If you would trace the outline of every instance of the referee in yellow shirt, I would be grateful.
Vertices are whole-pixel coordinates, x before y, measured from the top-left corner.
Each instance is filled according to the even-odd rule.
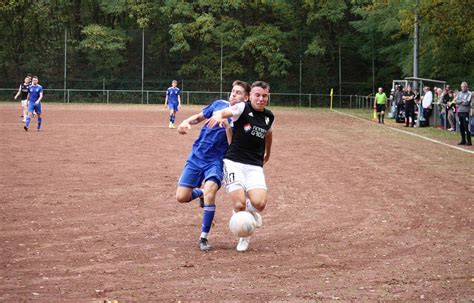
[[[384,117],[386,106],[387,101],[387,97],[385,93],[383,92],[383,88],[379,86],[378,91],[378,92],[375,96],[375,101],[374,107],[376,110],[378,118],[378,123],[384,124]]]

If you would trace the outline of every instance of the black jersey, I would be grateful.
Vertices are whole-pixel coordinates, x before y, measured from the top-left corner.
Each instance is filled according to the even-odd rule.
[[[263,166],[263,162],[265,150],[266,134],[272,127],[274,116],[272,112],[266,109],[262,112],[257,111],[252,107],[250,102],[246,102],[243,112],[238,119],[234,122],[232,142],[224,158],[240,163],[258,166]]]
[[[414,107],[415,103],[415,97],[416,97],[415,93],[411,92],[406,92],[402,95],[405,97],[409,97],[410,98],[405,99],[405,107],[411,108],[410,109]]]
[[[25,85],[26,84],[21,84],[19,88],[21,92],[21,100],[26,100],[27,98],[29,87],[30,85],[29,84]]]

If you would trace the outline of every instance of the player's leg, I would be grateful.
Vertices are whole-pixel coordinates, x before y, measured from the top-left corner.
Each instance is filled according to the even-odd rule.
[[[382,104],[380,113],[381,115],[381,123],[384,124],[384,119],[385,109],[385,105],[383,105]]]
[[[248,194],[249,199],[246,204],[246,209],[253,214],[255,219],[257,223],[257,227],[262,227],[262,220],[260,214],[265,208],[267,203],[267,188],[264,175],[263,168],[259,166],[247,165],[246,168],[247,175],[246,180],[247,196]]]
[[[235,162],[225,159],[224,162],[224,173],[227,191],[229,194],[233,203],[234,208],[233,213],[246,210],[246,177],[244,169],[245,165],[240,163]],[[236,249],[242,252],[247,250],[249,246],[250,241],[250,237],[244,237],[239,239]]]
[[[25,131],[28,131],[33,114],[34,110],[34,106],[35,107],[33,102],[29,102],[28,107],[28,112],[27,116],[25,120],[25,125],[24,127]]]
[[[201,198],[203,195],[203,191],[199,188],[202,182],[203,178],[203,173],[201,169],[189,161],[187,161],[184,168],[181,176],[178,182],[178,185],[176,193],[176,200],[180,203],[187,203],[192,201],[197,198]]]
[[[38,123],[37,130],[39,131],[41,130],[42,120],[42,103],[37,104],[39,105],[35,105],[35,109],[34,110],[37,114],[38,119]]]
[[[243,164],[228,160],[229,159],[224,159],[224,175],[226,186],[227,191],[231,198],[234,207],[234,211],[236,212],[245,210],[246,201],[245,180],[245,176],[243,170]]]
[[[28,114],[27,100],[23,100],[21,101],[22,109],[22,116],[23,120],[21,121],[26,122],[26,118]]]
[[[204,188],[204,203],[202,220],[201,231],[199,242],[200,250],[204,251],[208,251],[211,247],[208,241],[208,236],[210,232],[215,214],[216,208],[215,202],[216,194],[220,186],[220,180],[212,177],[205,181]]]

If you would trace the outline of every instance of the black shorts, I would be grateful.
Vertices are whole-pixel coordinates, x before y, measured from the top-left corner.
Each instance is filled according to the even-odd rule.
[[[385,111],[386,107],[386,105],[384,104],[376,104],[376,112],[380,112]]]

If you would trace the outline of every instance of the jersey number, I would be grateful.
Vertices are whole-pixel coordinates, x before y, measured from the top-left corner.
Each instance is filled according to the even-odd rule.
[[[228,176],[227,180],[229,184],[234,182],[235,180],[235,174],[233,173],[229,173]]]

